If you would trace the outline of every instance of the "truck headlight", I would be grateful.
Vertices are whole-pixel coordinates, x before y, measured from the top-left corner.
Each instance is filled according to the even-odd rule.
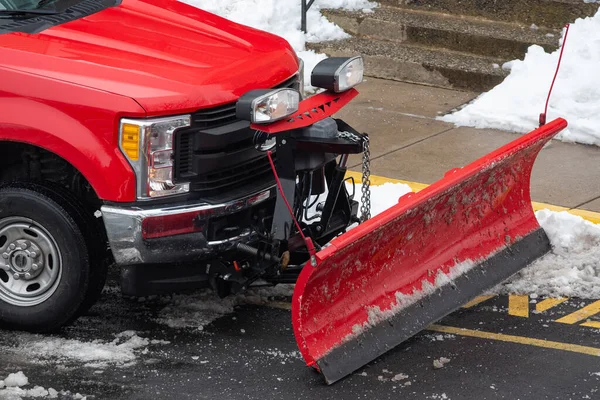
[[[296,89],[283,88],[274,90],[268,89],[262,89],[250,91],[241,96],[236,104],[236,116],[241,119],[250,121],[253,123],[262,124],[274,122],[285,118],[295,113],[298,109],[300,98],[300,94]]]
[[[364,67],[362,56],[350,57],[352,58],[340,57],[334,57],[328,58],[318,63],[313,70],[311,74],[311,85],[338,93],[343,92],[357,85],[363,81]]]
[[[177,129],[191,126],[191,119],[190,115],[179,116],[139,120],[133,119],[122,119],[120,123],[119,141],[121,150],[132,166],[136,174],[138,199],[145,199],[189,192],[189,183],[182,183],[174,184],[173,179],[173,134]]]

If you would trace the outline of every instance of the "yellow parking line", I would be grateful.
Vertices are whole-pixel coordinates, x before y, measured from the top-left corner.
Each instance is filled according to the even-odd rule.
[[[600,349],[592,347],[545,340],[519,336],[465,329],[456,327],[437,325],[432,325],[427,328],[427,330],[443,333],[446,333],[470,337],[500,341],[534,346],[539,347],[578,353],[596,356],[600,356]]]
[[[565,316],[555,321],[558,322],[568,324],[573,324],[579,322],[592,316],[600,312],[600,299],[586,306],[585,307]]]
[[[529,317],[529,295],[509,295],[509,299],[508,314],[511,315],[521,317],[525,317],[525,318]]]
[[[600,329],[600,321],[588,321],[586,322],[581,324],[581,326],[590,327]]]
[[[548,209],[552,211],[567,211],[572,214],[579,216],[595,224],[600,224],[600,213],[581,209],[570,209],[566,207],[552,205],[550,204],[538,202],[532,202],[533,209],[536,211],[544,209]],[[417,192],[427,187],[427,184],[389,178],[373,175],[370,176],[370,181],[373,186],[383,185],[385,183],[400,183],[408,185],[413,192]],[[350,171],[346,171],[346,177],[353,177],[356,182],[360,182],[362,174],[360,172]]]
[[[483,302],[495,296],[493,295],[481,295],[472,300],[464,305],[463,304],[463,308],[470,308]]]
[[[561,297],[563,298],[548,298],[541,301],[536,304],[536,311],[539,312],[543,312],[562,303],[567,300],[569,299],[565,297]]]

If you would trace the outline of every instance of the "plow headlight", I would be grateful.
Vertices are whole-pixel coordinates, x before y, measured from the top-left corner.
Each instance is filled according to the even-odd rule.
[[[252,90],[240,97],[236,105],[236,116],[241,119],[250,121],[254,123],[262,124],[274,122],[285,118],[295,113],[298,109],[300,98],[300,93],[293,89],[284,88],[273,90],[268,89],[264,90]]]
[[[191,123],[191,117],[187,115],[170,117],[138,120],[132,119],[122,119],[120,125],[120,137],[119,141],[121,150],[135,171],[137,185],[137,199],[145,199],[189,192],[189,183],[182,183],[174,184],[173,179],[173,134],[179,128],[189,127]]]
[[[364,65],[363,60],[361,56],[351,57],[352,58],[340,57],[334,57],[328,58],[318,63],[313,70],[311,76],[311,85],[317,87],[329,90],[338,93],[343,92],[357,85],[363,81]]]

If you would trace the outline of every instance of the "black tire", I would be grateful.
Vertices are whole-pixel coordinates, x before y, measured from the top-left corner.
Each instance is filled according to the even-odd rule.
[[[100,298],[108,276],[108,269],[112,259],[107,243],[108,242],[102,224],[102,220],[93,216],[93,210],[86,210],[80,200],[73,194],[65,190],[58,186],[49,186],[57,196],[61,196],[61,203],[69,205],[72,215],[80,228],[84,236],[89,256],[90,270],[89,284],[83,301],[76,313],[69,322],[85,314]]]
[[[8,234],[1,236],[5,232],[14,232],[20,219],[31,219],[31,227],[42,233],[39,240],[39,248],[46,247],[54,248],[57,252],[59,260],[50,261],[44,257],[40,263],[44,274],[46,268],[57,276],[43,295],[33,301],[28,300],[23,290],[18,293],[8,287],[12,277],[7,274],[17,270],[0,271],[0,327],[38,332],[54,331],[74,319],[90,299],[91,290],[90,280],[98,274],[92,272],[90,257],[91,253],[86,242],[86,235],[90,228],[86,228],[83,209],[69,199],[67,195],[45,185],[30,183],[15,183],[0,186],[0,253],[4,253],[9,247]],[[27,237],[30,243],[37,244],[35,236]],[[60,269],[59,274],[54,272],[57,265]],[[8,264],[5,259],[5,266],[18,264]],[[16,255],[11,253],[9,260]],[[13,236],[11,243],[16,243]],[[21,277],[22,283],[27,280]],[[41,239],[46,234],[46,240]]]

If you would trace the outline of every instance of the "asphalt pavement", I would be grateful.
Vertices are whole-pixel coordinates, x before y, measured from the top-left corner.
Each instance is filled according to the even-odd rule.
[[[564,299],[558,300],[531,299],[520,296],[478,297],[478,303],[459,310],[338,383],[328,387],[319,374],[304,366],[297,349],[291,328],[289,298],[274,298],[260,306],[242,305],[200,330],[192,328],[172,328],[156,322],[156,316],[171,303],[168,298],[141,301],[122,298],[116,290],[109,290],[98,305],[73,325],[56,336],[34,336],[17,332],[0,331],[0,377],[19,370],[28,376],[31,384],[79,393],[90,399],[297,399],[306,398],[337,399],[592,399],[600,397],[600,321],[593,312],[600,306],[591,300]],[[58,343],[110,342],[117,334],[132,331],[155,342],[137,350],[134,363],[99,366],[67,358],[47,358],[42,361],[23,350],[26,344],[56,338]]]

